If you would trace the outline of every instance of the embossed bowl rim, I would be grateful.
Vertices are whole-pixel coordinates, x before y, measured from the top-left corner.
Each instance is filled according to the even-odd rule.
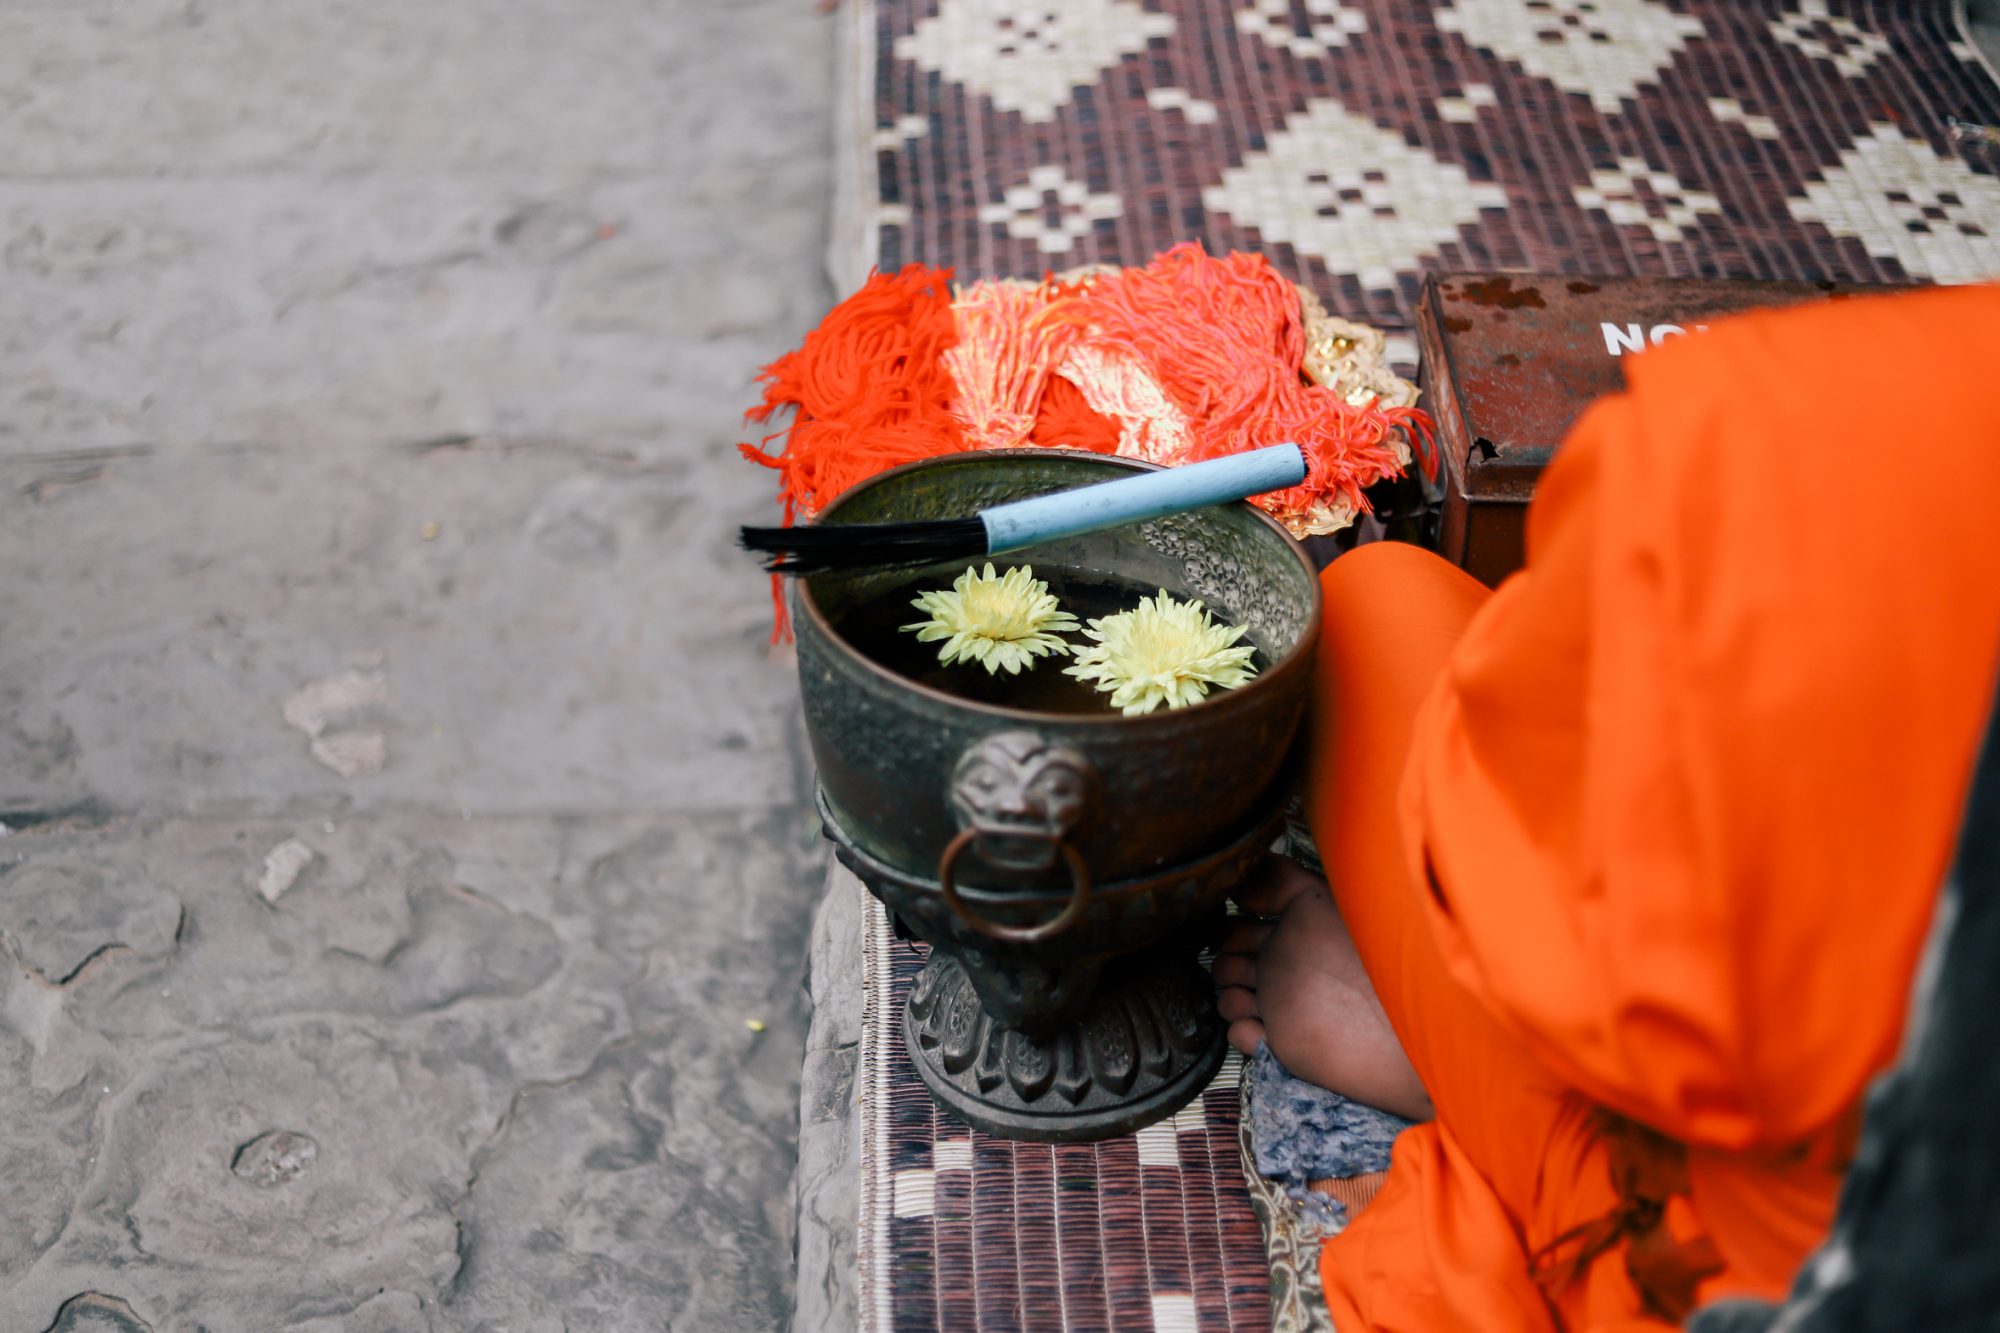
[[[1310,588],[1308,614],[1296,641],[1284,657],[1258,673],[1245,685],[1211,692],[1202,702],[1180,709],[1162,707],[1145,714],[1128,716],[1108,708],[1101,714],[1022,709],[977,701],[928,686],[887,668],[852,645],[831,625],[811,593],[810,579],[794,580],[794,614],[804,616],[827,643],[880,681],[945,705],[998,719],[1031,720],[1067,727],[1074,725],[1181,726],[1197,711],[1220,725],[1226,713],[1255,707],[1259,697],[1309,669],[1320,630],[1322,603],[1317,564],[1279,520],[1244,500],[1233,503],[1255,516],[1298,564]],[[972,450],[922,459],[887,469],[855,484],[820,511],[815,521],[823,521],[852,497],[918,469],[977,465],[982,458],[1078,458],[1135,471],[1160,470],[1160,465],[1128,457],[1062,447],[1029,447],[1009,449]]]

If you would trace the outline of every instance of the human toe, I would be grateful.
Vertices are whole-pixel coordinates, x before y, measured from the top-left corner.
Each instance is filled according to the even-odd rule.
[[[1239,953],[1226,953],[1217,958],[1211,971],[1212,979],[1218,988],[1233,987],[1254,988],[1256,981],[1256,963],[1254,955]]]
[[[1240,986],[1229,986],[1218,990],[1216,1002],[1218,1012],[1224,1020],[1232,1023],[1244,1019],[1259,1019],[1259,1015],[1255,992],[1248,988]]]
[[[1265,1029],[1261,1022],[1252,1017],[1231,1022],[1227,1031],[1227,1040],[1235,1050],[1247,1057],[1254,1055],[1258,1047],[1265,1039]]]

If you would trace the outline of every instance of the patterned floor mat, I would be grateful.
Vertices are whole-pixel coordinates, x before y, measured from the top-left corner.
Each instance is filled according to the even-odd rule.
[[[1101,1143],[1058,1146],[1016,1143],[971,1131],[935,1106],[907,1057],[898,1022],[908,990],[925,959],[922,948],[895,940],[879,902],[866,900],[863,1032],[857,1073],[860,1156],[859,1301],[863,1333],[1262,1333],[1270,1327],[1269,1280],[1262,1235],[1243,1180],[1237,1130],[1240,1060],[1233,1052],[1209,1088],[1178,1116],[1127,1137]]]
[[[1319,291],[1335,314],[1407,329],[1421,271],[1441,267],[1672,276],[1956,282],[2000,274],[2000,149],[1955,141],[1948,121],[2000,122],[2000,88],[1942,0],[1055,0],[875,0],[872,12],[876,259],[886,267],[909,261],[955,266],[964,276],[1029,275],[1090,262],[1139,263],[1172,243],[1196,237],[1214,250],[1256,249]]]
[[[2000,149],[1955,141],[1948,122],[2000,123],[2000,87],[1939,0],[895,0],[849,0],[852,137],[864,151],[840,210],[882,268],[918,261],[955,267],[962,277],[1029,276],[1091,263],[1139,263],[1179,240],[1263,251],[1345,317],[1407,331],[1422,271],[1447,267],[1595,274],[1952,282],[2000,275]],[[935,1108],[904,1054],[897,1019],[922,953],[892,940],[880,906],[869,899],[859,1110],[861,1157],[858,1297],[864,1331],[1122,1330],[1197,1333],[1269,1329],[1269,1271],[1238,1158],[1237,1061],[1176,1120],[1109,1144],[1054,1147],[1014,1144],[973,1133]],[[1389,354],[1407,367],[1415,346],[1405,338]]]

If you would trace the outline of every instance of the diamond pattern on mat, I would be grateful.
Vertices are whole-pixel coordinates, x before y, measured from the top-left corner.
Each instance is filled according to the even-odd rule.
[[[1476,83],[1465,86],[1460,97],[1439,98],[1434,104],[1439,116],[1448,122],[1470,124],[1477,122],[1479,108],[1496,106],[1498,102],[1497,92],[1489,85]]]
[[[1725,97],[1712,97],[1706,100],[1710,112],[1718,122],[1740,124],[1748,134],[1756,138],[1775,141],[1781,138],[1781,133],[1775,121],[1766,116],[1748,114],[1736,99]]]
[[[1345,46],[1352,36],[1367,32],[1367,17],[1358,10],[1341,5],[1340,0],[1304,0],[1304,21],[1295,15],[1291,0],[1255,0],[1237,11],[1235,21],[1239,31],[1258,37],[1271,47],[1287,50],[1297,58],[1308,59],[1323,55],[1327,49]]]
[[[1894,258],[1899,248],[1936,275],[1984,266],[1950,257],[1917,260],[1911,238],[1852,234],[1855,227],[1907,231],[1873,186],[1874,204],[1813,202],[1808,191],[1875,122],[1895,124],[1950,157],[1942,125],[1945,115],[1981,125],[2000,124],[2000,84],[1960,46],[1941,0],[1826,0],[1826,6],[1891,45],[1855,80],[1775,37],[1771,24],[1801,10],[1801,0],[1597,0],[1543,0],[1536,10],[1525,0],[1337,0],[1367,16],[1369,31],[1313,59],[1298,59],[1237,27],[1256,0],[1124,0],[1131,23],[1174,28],[1100,73],[1086,91],[1055,81],[1052,118],[1033,122],[935,68],[893,55],[972,0],[873,0],[875,128],[898,132],[877,143],[876,263],[951,265],[963,277],[1028,276],[1085,263],[1138,264],[1179,241],[1202,240],[1212,252],[1257,248],[1341,315],[1406,332],[1423,267],[1893,283],[1921,277]],[[1647,224],[1620,225],[1577,203],[1574,191],[1623,156],[1642,159],[1725,206],[1684,226],[1679,242],[1656,242]],[[1314,152],[1273,142],[1329,98],[1392,138],[1394,221],[1318,210],[1358,202],[1307,181],[1308,171],[1375,165],[1344,128]],[[1046,214],[1027,239],[979,216],[1041,163],[1118,201],[1119,215],[1078,235]],[[1983,178],[2000,174],[2000,153],[1970,141],[1958,147],[1966,168]],[[1504,187],[1507,207],[1466,206],[1467,180]],[[1414,184],[1440,163],[1461,171],[1435,202]],[[1849,229],[1843,235],[1794,213],[1792,201]],[[1293,31],[1311,29],[1305,0],[1289,0]],[[1110,10],[1113,0],[1080,0],[1073,12]]]
[[[1880,58],[1891,50],[1890,43],[1880,35],[1861,28],[1847,17],[1831,15],[1824,0],[1801,0],[1796,10],[1770,22],[1769,28],[1775,38],[1812,58],[1831,61],[1839,72],[1850,78],[1860,77]]]
[[[1592,171],[1589,186],[1576,188],[1573,193],[1578,206],[1602,211],[1620,225],[1645,225],[1656,239],[1676,242],[1696,226],[1700,213],[1718,214],[1722,209],[1715,195],[1685,187],[1671,173],[1653,169],[1642,159],[1621,157],[1616,168]]]
[[[907,143],[921,138],[929,132],[931,122],[925,117],[911,115],[899,118],[894,125],[876,129],[872,139],[872,147],[878,152],[899,150]]]
[[[1842,153],[1839,164],[1805,186],[1805,196],[1790,199],[1787,206],[1795,220],[1817,222],[1836,235],[1860,239],[1871,256],[1895,259],[1911,276],[1947,282],[1967,282],[2000,276],[2000,179],[1978,174],[1956,157],[1941,157],[1928,143],[1907,137],[1894,125],[1879,123]]]
[[[1654,79],[1688,40],[1706,34],[1700,19],[1676,13],[1653,0],[1457,0],[1436,12],[1435,26],[1520,64],[1525,70],[1571,93],[1587,95],[1597,110],[1608,113],[1620,111],[1623,100]]]
[[[894,53],[987,97],[1000,109],[1019,112],[1030,123],[1054,120],[1057,109],[1070,101],[1074,87],[1090,85],[1124,56],[1144,49],[1151,37],[1171,35],[1176,25],[1170,16],[1145,12],[1129,0],[942,0],[938,13],[895,42]]]
[[[1197,125],[1215,124],[1219,118],[1218,108],[1212,102],[1191,96],[1186,89],[1178,87],[1155,87],[1147,90],[1146,96],[1147,104],[1157,110],[1179,109],[1190,124]]]
[[[999,202],[980,208],[979,221],[1004,226],[1008,234],[1018,239],[1032,239],[1044,254],[1065,254],[1073,248],[1076,240],[1088,234],[1096,221],[1122,216],[1122,202],[1117,194],[1091,193],[1084,184],[1069,178],[1060,166],[1045,165],[1032,168],[1025,183],[1007,188]]]
[[[1202,194],[1207,207],[1259,231],[1267,242],[1287,243],[1322,260],[1332,272],[1356,274],[1365,289],[1393,289],[1397,272],[1413,272],[1440,245],[1458,238],[1460,227],[1478,220],[1482,209],[1506,207],[1506,193],[1494,184],[1473,182],[1460,167],[1441,161],[1330,100],[1317,100],[1270,137],[1264,150],[1253,153]]]

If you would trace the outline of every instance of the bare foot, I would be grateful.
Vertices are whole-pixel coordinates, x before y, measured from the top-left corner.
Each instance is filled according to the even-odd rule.
[[[1225,937],[1213,973],[1230,1043],[1248,1056],[1262,1040],[1293,1075],[1362,1103],[1413,1119],[1429,1119],[1434,1113],[1431,1101],[1388,1021],[1325,883],[1286,858],[1272,857],[1235,896],[1240,905],[1257,916],[1237,919]]]

